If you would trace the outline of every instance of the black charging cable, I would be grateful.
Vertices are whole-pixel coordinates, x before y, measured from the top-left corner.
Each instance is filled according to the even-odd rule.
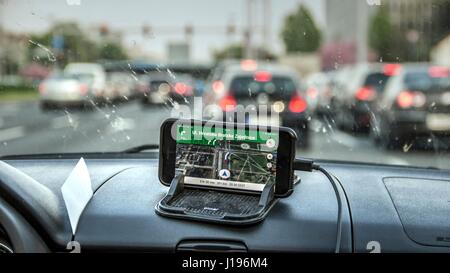
[[[342,218],[343,211],[342,206],[343,208],[342,202],[345,198],[341,198],[341,193],[339,190],[338,182],[335,181],[330,173],[319,165],[315,164],[313,160],[300,158],[295,158],[293,165],[293,169],[300,171],[311,172],[315,170],[319,171],[325,175],[331,184],[335,193],[338,205],[338,209],[337,228],[336,240],[335,253],[339,253],[340,251],[342,232]]]

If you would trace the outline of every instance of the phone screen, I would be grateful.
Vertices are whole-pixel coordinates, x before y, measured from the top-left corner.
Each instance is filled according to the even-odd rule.
[[[184,173],[184,183],[190,185],[224,188],[248,191],[262,191],[267,183],[275,183],[277,167],[277,150],[279,142],[279,135],[278,131],[215,127],[187,124],[176,124],[176,152],[175,169]]]

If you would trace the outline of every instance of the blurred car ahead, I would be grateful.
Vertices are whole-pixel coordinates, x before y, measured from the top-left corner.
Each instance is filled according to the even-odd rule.
[[[131,99],[134,95],[133,84],[131,76],[127,73],[121,72],[111,72],[107,74],[106,85],[106,93],[109,94],[109,99],[118,100],[127,100]]]
[[[450,136],[450,70],[448,67],[436,66],[425,64],[407,64],[402,66],[400,72],[389,80],[385,90],[378,101],[373,113],[373,118],[371,119],[372,135],[375,141],[387,148],[395,148],[407,145],[423,136],[428,138],[431,134],[435,137],[446,136]]]
[[[144,105],[161,105],[165,104],[167,105],[184,104],[189,103],[194,94],[196,85],[195,80],[190,75],[184,74],[180,74],[174,75],[174,74],[161,71],[162,72],[154,72],[147,74],[148,85],[141,84],[143,94],[142,101]]]
[[[143,88],[144,93],[142,99],[142,103],[145,105],[162,105],[167,103],[167,99],[169,96],[169,94],[173,92],[173,83],[172,79],[168,73],[160,71],[162,72],[153,72],[147,74],[148,86],[142,84]]]
[[[389,77],[396,73],[399,66],[396,64],[359,64],[349,69],[351,77],[346,84],[341,87],[340,91],[335,94],[333,102],[336,115],[335,120],[338,127],[356,132],[368,132],[369,129],[373,106],[378,97],[382,95],[384,89]]]
[[[173,80],[173,90],[172,99],[179,101],[188,103],[194,95],[196,92],[197,85],[196,81],[193,77],[188,74],[177,74],[175,78]]]
[[[316,114],[320,115],[324,115],[329,113],[331,100],[332,97],[330,85],[331,76],[331,72],[319,72],[309,76],[306,82],[306,95],[311,112],[313,110]]]
[[[133,87],[133,91],[136,97],[143,99],[149,92],[150,77],[146,74],[139,74],[135,76],[137,80],[135,80],[132,89]]]
[[[203,97],[205,105],[205,118],[212,119],[224,119],[228,121],[246,122],[250,124],[273,125],[281,125],[290,127],[297,132],[299,138],[298,145],[304,147],[308,146],[309,140],[308,126],[309,120],[308,104],[300,90],[300,83],[294,71],[271,63],[259,63],[255,66],[249,66],[249,63],[244,62],[240,64],[232,64],[227,66],[222,73],[221,77],[216,79],[212,84],[212,88],[204,93]],[[244,116],[245,120],[241,121],[238,116]],[[244,115],[239,115],[240,110],[244,112]],[[228,120],[229,117],[234,120]]]
[[[113,94],[107,93],[106,86],[106,77],[107,79],[106,73],[102,65],[94,63],[71,63],[66,66],[64,70],[64,74],[73,75],[88,75],[92,80],[90,83],[90,93],[93,94],[97,101],[105,101],[110,99],[114,99]]]
[[[204,81],[205,80],[206,80],[209,75],[211,75],[212,66],[207,64],[190,63],[189,61],[189,63],[185,63],[169,64],[164,65],[164,68],[170,71],[176,75],[182,75],[180,74],[189,75],[195,79]]]
[[[330,79],[329,85],[331,94],[330,103],[330,109],[329,109],[332,116],[335,116],[337,111],[338,111],[336,104],[336,97],[345,90],[351,79],[351,70],[350,66],[345,65],[347,66],[340,67],[339,69],[335,70]]]
[[[234,65],[238,65],[242,63],[245,67],[245,63],[247,63],[254,67],[252,68],[256,70],[256,64],[257,64],[255,60],[244,60],[240,61],[235,59],[227,59],[219,62],[213,67],[211,71],[206,80],[205,85],[204,91],[208,91],[209,92],[213,90],[215,84],[220,84],[220,83],[224,73],[225,73],[227,67]]]
[[[40,101],[41,109],[46,110],[59,106],[88,106],[94,103],[95,98],[91,88],[93,79],[91,74],[63,74],[61,75],[53,76],[45,80],[39,85]]]

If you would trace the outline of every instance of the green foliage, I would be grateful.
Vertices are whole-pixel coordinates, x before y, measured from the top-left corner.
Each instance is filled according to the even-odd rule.
[[[369,43],[370,47],[374,49],[378,53],[379,57],[386,61],[393,61],[397,58],[396,45],[400,44],[400,40],[399,35],[395,35],[395,31],[390,21],[390,20],[387,8],[381,6],[373,17],[370,23],[369,28]]]
[[[8,85],[0,84],[0,92],[4,93],[9,92],[36,92],[36,88],[33,86],[23,84],[19,85]]]
[[[300,5],[297,11],[287,16],[285,19],[284,25],[281,34],[287,52],[291,53],[296,52],[314,52],[319,48],[321,40],[321,32],[317,27],[312,16],[306,7],[302,5]]]
[[[407,40],[407,32],[392,24],[390,19],[388,7],[386,6],[381,6],[371,20],[369,27],[369,34],[368,41],[371,48],[375,50],[379,58],[387,62],[408,62],[427,61],[429,57],[428,56],[430,49],[427,45],[422,43],[419,41],[414,43]]]
[[[240,44],[234,44],[220,50],[218,50],[213,53],[214,57],[215,60],[218,61],[226,59],[240,59],[244,58],[244,51],[245,51],[244,47]]]
[[[26,101],[37,100],[39,97],[39,93],[36,89],[35,87],[23,85],[18,86],[14,86],[0,85],[0,102],[11,101]]]
[[[226,59],[241,59],[245,58],[245,48],[240,44],[234,44],[236,45],[231,45],[220,50],[215,51],[213,54],[216,61],[220,61]],[[276,56],[270,52],[262,48],[259,48],[255,50],[256,57],[257,59],[270,60],[275,60]]]
[[[94,62],[100,59],[112,60],[125,59],[127,58],[126,54],[121,46],[112,42],[108,42],[104,44],[94,42],[86,36],[76,23],[68,22],[60,22],[62,23],[57,23],[47,32],[42,35],[33,35],[30,39],[28,51],[28,56],[30,60],[33,60],[45,65],[51,65],[54,61],[52,56],[49,56],[45,49],[39,48],[40,45],[48,49],[54,57],[59,66],[64,67],[67,63],[74,62]],[[52,48],[52,39],[56,36],[62,36],[64,40],[64,45],[63,49],[59,51]],[[40,51],[40,55],[36,53]]]
[[[115,43],[106,43],[106,44],[100,47],[99,54],[99,58],[103,60],[123,60],[127,58],[126,54],[121,46]]]

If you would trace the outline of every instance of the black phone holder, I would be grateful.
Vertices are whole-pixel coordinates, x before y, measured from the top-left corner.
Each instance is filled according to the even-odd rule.
[[[170,185],[170,189],[166,195],[157,205],[155,209],[158,214],[162,216],[185,219],[235,225],[243,225],[256,223],[262,221],[276,202],[274,195],[274,191],[275,183],[267,183],[261,193],[249,193],[234,191],[197,187],[186,187],[184,183],[184,174],[180,173],[176,173]]]

